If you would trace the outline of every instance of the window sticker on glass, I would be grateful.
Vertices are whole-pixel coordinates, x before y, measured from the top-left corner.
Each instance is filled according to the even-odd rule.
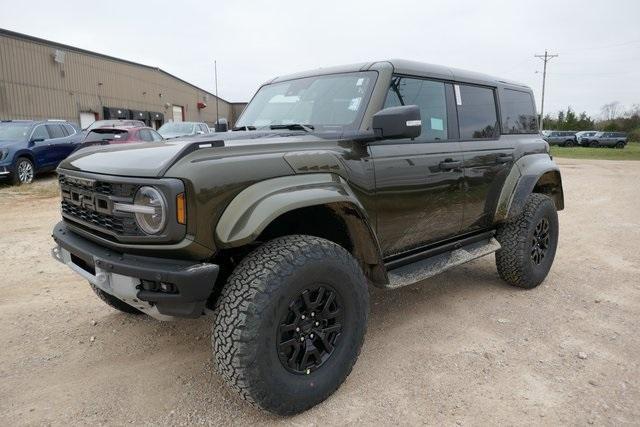
[[[431,129],[434,130],[443,131],[444,129],[444,124],[443,119],[437,118],[433,118],[432,116],[431,121]]]
[[[356,83],[356,86],[361,86],[363,84],[364,80],[364,78],[359,78]]]
[[[359,97],[351,99],[348,109],[352,111],[357,111],[361,102],[362,97]]]

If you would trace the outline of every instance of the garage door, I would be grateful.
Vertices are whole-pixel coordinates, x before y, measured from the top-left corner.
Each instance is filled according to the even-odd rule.
[[[81,129],[85,129],[93,123],[96,119],[95,114],[92,112],[80,112],[80,125]]]
[[[182,122],[183,120],[183,107],[174,105],[173,108],[173,121],[176,122]]]

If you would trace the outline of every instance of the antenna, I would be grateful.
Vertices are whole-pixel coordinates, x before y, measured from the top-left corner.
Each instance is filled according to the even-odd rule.
[[[216,107],[216,121],[215,125],[216,129],[218,127],[219,117],[219,113],[218,94],[217,73],[217,62],[218,61],[214,60],[214,66],[215,86]]]

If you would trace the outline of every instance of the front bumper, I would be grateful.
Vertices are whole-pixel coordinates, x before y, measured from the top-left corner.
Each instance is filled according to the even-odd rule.
[[[66,265],[97,287],[158,320],[169,320],[176,317],[198,317],[203,314],[207,300],[212,293],[219,271],[219,266],[214,264],[125,254],[114,251],[98,245],[80,236],[69,229],[64,222],[59,222],[54,228],[52,236],[57,245],[52,250],[53,257]],[[154,284],[171,284],[171,293],[161,291]]]

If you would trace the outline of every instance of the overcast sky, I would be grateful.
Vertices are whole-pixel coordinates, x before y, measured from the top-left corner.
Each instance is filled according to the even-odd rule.
[[[618,100],[625,107],[640,103],[640,0],[574,1],[403,1],[296,0],[246,1],[235,0],[200,2],[189,0],[175,1],[166,6],[160,1],[94,2],[35,0],[18,3],[0,0],[0,27],[161,68],[213,92],[213,59],[218,61],[219,95],[229,101],[248,101],[259,85],[274,76],[331,65],[394,58],[403,58],[479,71],[522,82],[534,88],[539,106],[543,63],[533,56],[545,51],[561,55],[549,62],[545,111],[553,112],[570,105],[576,110],[598,115],[603,104]]]

